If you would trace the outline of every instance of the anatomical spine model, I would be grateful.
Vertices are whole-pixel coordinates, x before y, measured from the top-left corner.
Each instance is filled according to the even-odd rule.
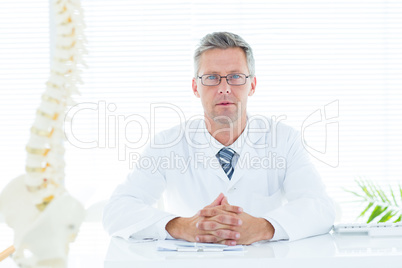
[[[85,216],[85,211],[83,207],[78,201],[68,194],[64,186],[64,169],[65,165],[64,156],[64,134],[63,125],[67,108],[73,104],[71,95],[78,92],[76,84],[81,83],[78,66],[84,65],[82,57],[86,52],[84,47],[85,39],[83,33],[84,24],[79,0],[56,0],[51,2],[51,17],[54,24],[49,28],[55,32],[53,46],[53,55],[50,76],[33,124],[29,141],[26,147],[27,154],[26,167],[26,173],[12,180],[0,194],[0,211],[3,215],[7,224],[14,230],[14,249],[13,259],[20,267],[66,267],[68,244],[73,241]]]

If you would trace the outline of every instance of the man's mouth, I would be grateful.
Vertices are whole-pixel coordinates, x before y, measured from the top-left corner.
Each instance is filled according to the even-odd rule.
[[[230,102],[221,102],[216,105],[228,106],[226,105],[231,105],[234,103]]]

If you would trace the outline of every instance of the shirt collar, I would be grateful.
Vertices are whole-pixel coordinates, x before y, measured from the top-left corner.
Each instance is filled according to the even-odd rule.
[[[224,146],[211,136],[211,134],[207,131],[204,117],[191,121],[185,131],[186,139],[188,139],[188,145],[194,150],[194,154],[201,153],[203,157],[210,159],[216,159],[216,155]],[[263,138],[270,129],[271,121],[259,116],[251,117],[248,113],[246,126],[243,132],[235,142],[231,145],[229,147],[236,151],[240,158],[244,155],[253,151],[254,145],[262,145],[266,142]]]
[[[245,128],[238,138],[236,139],[234,143],[228,146],[225,146],[215,139],[208,131],[206,127],[205,120],[204,120],[200,123],[199,127],[204,136],[203,138],[207,141],[209,141],[210,146],[209,147],[212,155],[216,155],[223,147],[227,147],[233,149],[239,156],[240,154],[247,137],[248,134],[249,124],[247,119]]]

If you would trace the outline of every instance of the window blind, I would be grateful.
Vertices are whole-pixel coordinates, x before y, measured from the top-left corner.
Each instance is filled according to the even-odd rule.
[[[26,155],[25,148],[29,135],[31,126],[35,117],[35,113],[40,103],[40,98],[45,88],[45,83],[48,78],[50,61],[49,56],[49,3],[45,1],[0,1],[0,8],[0,122],[0,167],[1,171],[0,190],[12,179],[25,172],[25,159]]]
[[[203,114],[200,102],[191,91],[191,79],[193,75],[192,54],[198,40],[206,34],[215,31],[230,31],[241,35],[253,48],[256,61],[257,90],[248,103],[249,114],[274,116],[303,133],[306,146],[331,195],[342,208],[342,221],[353,221],[358,214],[359,204],[344,203],[355,198],[341,188],[357,189],[354,180],[360,177],[370,179],[382,185],[396,185],[400,181],[402,154],[402,108],[402,1],[317,1],[205,1],[201,2],[191,1],[98,1],[82,0],[86,24],[87,46],[89,53],[86,59],[89,69],[82,70],[84,85],[80,86],[81,96],[76,97],[77,105],[72,123],[67,123],[69,140],[66,153],[66,184],[70,191],[88,206],[109,196],[117,184],[123,180],[129,171],[133,156],[142,149],[139,144],[152,136],[153,132],[139,127],[154,124],[156,132],[170,127],[184,119]],[[0,119],[2,126],[0,159],[4,176],[1,187],[12,178],[23,172],[25,154],[24,149],[35,112],[48,75],[49,59],[48,4],[40,1],[22,5],[22,1],[3,1],[0,5],[1,34]]]

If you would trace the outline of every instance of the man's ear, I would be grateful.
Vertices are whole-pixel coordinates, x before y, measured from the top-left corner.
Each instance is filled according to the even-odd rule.
[[[257,83],[255,75],[252,79],[251,84],[251,88],[248,94],[248,96],[252,96],[255,92],[256,85]]]
[[[200,98],[200,95],[197,88],[197,82],[196,78],[193,78],[192,81],[192,86],[193,92],[196,97]]]

